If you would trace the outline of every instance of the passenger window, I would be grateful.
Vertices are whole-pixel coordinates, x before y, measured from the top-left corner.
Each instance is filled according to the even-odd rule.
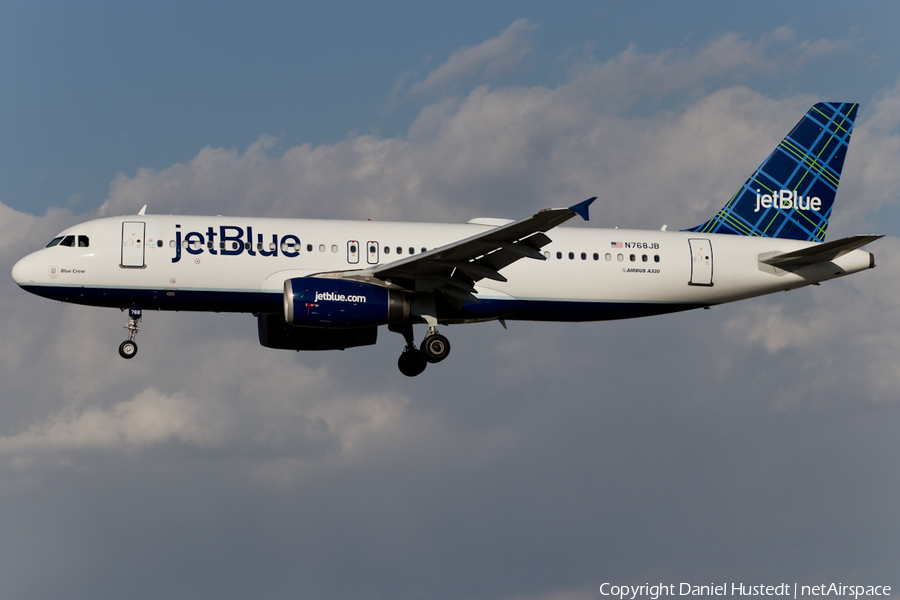
[[[324,244],[320,244],[319,247],[319,252],[325,252],[325,246]]]
[[[402,247],[398,246],[396,249],[396,251],[398,255],[402,254]]]
[[[235,241],[233,241],[232,244],[232,248],[233,250],[237,250],[239,247],[239,243]]]
[[[87,236],[79,235],[78,238],[78,246],[81,247],[89,247],[89,239]],[[162,242],[160,241],[159,245],[161,246]]]
[[[648,262],[648,256],[646,255],[642,255],[642,262]]]
[[[413,247],[409,247],[409,254],[411,255],[415,253],[415,251]]]
[[[597,253],[593,253],[593,259],[594,261],[598,261],[599,259],[599,254]]]
[[[624,255],[620,253],[617,256],[617,260],[620,262],[624,261]]]
[[[568,257],[570,260],[575,258],[575,256],[573,252],[569,252],[568,255]]]
[[[169,245],[170,248],[175,248],[175,240],[170,240]]]
[[[386,245],[384,247],[384,252],[385,254],[389,254],[390,252],[390,247]]]
[[[636,255],[632,254],[629,257],[631,262],[635,262],[636,260]]]
[[[610,253],[606,253],[605,256],[605,260],[607,261],[611,261],[612,257]]]
[[[586,253],[582,252],[581,254],[581,258],[582,260],[586,260],[587,256]]]
[[[66,235],[60,243],[61,246],[74,247],[75,245],[75,236],[71,235],[67,236]]]
[[[338,251],[338,246],[336,245],[332,245],[331,248],[332,253],[337,253]]]
[[[157,247],[161,248],[162,246],[163,248],[163,241],[161,240],[157,240]],[[79,239],[79,245],[81,245],[81,239]],[[86,243],[85,245],[87,245]]]
[[[46,247],[49,248],[57,245],[61,242],[63,238],[61,237],[56,237],[49,242]]]
[[[654,262],[660,262],[660,258],[659,255],[655,255],[654,258]]]
[[[311,244],[307,244],[307,250],[308,252],[312,252],[313,250],[313,245]]]
[[[562,252],[558,252],[556,253],[557,259],[562,259]]]
[[[422,253],[425,253],[426,252],[426,248],[424,247],[422,247],[421,250]]]

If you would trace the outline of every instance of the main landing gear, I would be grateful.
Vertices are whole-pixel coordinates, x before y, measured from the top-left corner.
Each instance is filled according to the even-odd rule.
[[[430,327],[420,347],[416,348],[413,335],[412,325],[407,323],[397,326],[393,325],[389,326],[390,330],[402,334],[406,341],[406,347],[398,360],[398,367],[403,374],[409,377],[417,376],[424,371],[428,363],[436,363],[442,361],[450,354],[450,342],[445,336],[438,334],[435,326]]]
[[[119,347],[119,355],[126,359],[131,359],[136,355],[138,348],[135,339],[136,335],[140,329],[139,324],[142,316],[142,312],[140,308],[136,306],[131,306],[127,311],[128,322],[124,327],[129,331],[129,339],[121,343]],[[122,309],[123,314],[126,313],[126,309]]]

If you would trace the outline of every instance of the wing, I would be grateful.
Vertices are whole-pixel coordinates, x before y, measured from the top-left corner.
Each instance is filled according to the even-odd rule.
[[[479,302],[473,294],[475,282],[485,278],[503,282],[507,280],[499,271],[522,258],[546,260],[540,249],[551,242],[546,232],[577,215],[588,221],[588,208],[596,196],[568,208],[545,209],[530,217],[488,230],[478,234],[423,253],[353,274],[357,277],[376,277],[383,280],[389,279],[394,283],[414,291],[427,292],[439,291],[457,300]]]

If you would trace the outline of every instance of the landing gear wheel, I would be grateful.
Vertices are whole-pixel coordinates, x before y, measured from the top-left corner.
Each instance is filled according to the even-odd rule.
[[[130,340],[125,340],[119,347],[119,352],[120,356],[126,359],[131,359],[136,355],[138,348],[136,343]]]
[[[437,363],[443,360],[449,355],[450,349],[450,344],[448,339],[444,336],[440,334],[434,334],[426,337],[421,344],[421,353],[428,362],[433,363]]]
[[[414,377],[422,373],[425,369],[427,365],[427,361],[421,352],[413,348],[414,349],[406,349],[399,358],[398,362],[398,366],[402,374],[408,377]]]

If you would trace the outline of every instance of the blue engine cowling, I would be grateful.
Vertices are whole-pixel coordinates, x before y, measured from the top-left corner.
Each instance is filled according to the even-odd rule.
[[[406,293],[377,285],[348,280],[311,277],[287,279],[284,284],[284,307],[285,321],[293,325],[311,327],[354,328],[402,322],[409,318],[410,302]]]

